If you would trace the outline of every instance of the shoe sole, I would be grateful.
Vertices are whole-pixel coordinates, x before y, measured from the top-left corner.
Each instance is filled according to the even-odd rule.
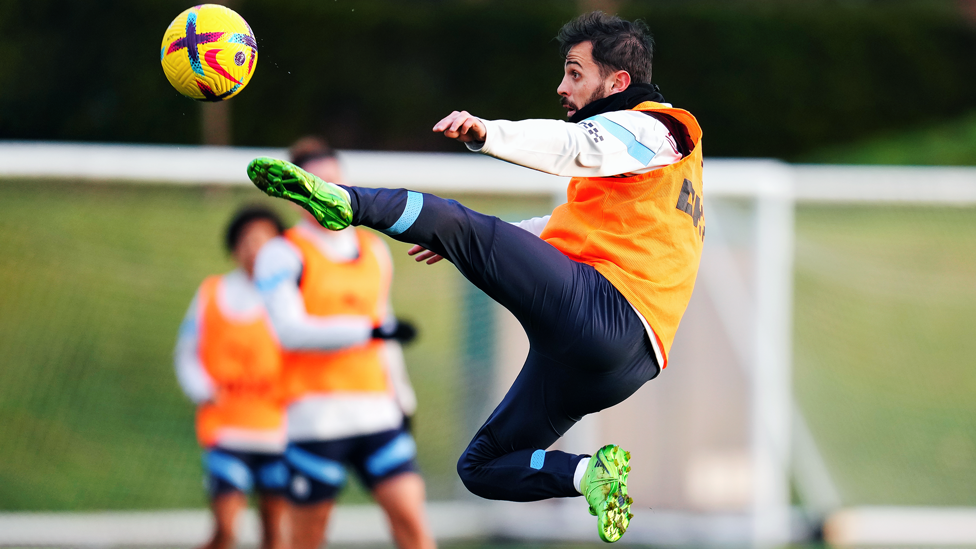
[[[248,176],[257,187],[270,196],[284,199],[294,202],[312,214],[321,225],[331,230],[341,230],[350,225],[352,218],[351,208],[347,200],[329,188],[330,184],[286,161],[265,157],[260,157],[251,161],[247,168]]]
[[[598,532],[602,540],[609,543],[618,541],[625,533],[633,516],[630,511],[633,500],[628,496],[627,483],[630,470],[630,453],[622,450],[615,445],[608,450],[601,452],[604,463],[615,467],[612,471],[618,478],[616,485],[611,493],[607,496],[606,508],[601,517],[598,513]]]

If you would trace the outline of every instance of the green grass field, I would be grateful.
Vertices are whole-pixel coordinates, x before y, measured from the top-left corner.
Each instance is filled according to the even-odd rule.
[[[204,505],[200,459],[193,432],[193,408],[177,387],[171,357],[177,329],[196,287],[205,276],[233,268],[221,245],[224,225],[237,205],[262,200],[263,196],[251,187],[223,188],[4,181],[0,185],[0,446],[5,451],[0,474],[0,510],[145,509]],[[421,338],[405,352],[421,405],[415,420],[421,463],[432,498],[452,497],[458,489],[454,464],[469,435],[464,419],[465,399],[482,390],[461,369],[464,339],[479,316],[467,320],[465,295],[473,288],[446,262],[433,266],[416,265],[406,254],[407,245],[391,241],[397,275],[393,293],[395,311],[420,325]],[[481,197],[462,198],[483,210],[516,220],[547,212],[548,198],[527,198],[516,203]],[[365,498],[354,486],[345,497],[355,501]],[[272,203],[282,211],[297,216],[281,203]]]
[[[976,505],[976,269],[976,208],[874,207],[831,207],[800,207],[797,217],[795,300],[795,392],[846,503],[889,504]]]
[[[204,505],[200,456],[193,434],[193,408],[181,395],[172,370],[171,355],[178,324],[201,278],[232,266],[220,246],[222,227],[237,204],[261,200],[253,189],[4,181],[0,183],[0,351],[0,510],[72,510],[195,507]],[[973,367],[976,345],[976,213],[973,209],[800,207],[797,217],[795,376],[797,395],[846,503],[976,504],[976,371]],[[433,499],[451,498],[460,491],[453,464],[471,432],[462,413],[482,389],[464,363],[479,317],[468,285],[449,264],[418,266],[405,256],[406,245],[393,242],[397,273],[393,300],[398,313],[419,323],[423,338],[406,353],[421,405],[416,424],[421,463]],[[547,198],[506,199],[468,196],[461,201],[512,220],[547,212]],[[365,497],[354,489],[345,498],[358,501]]]

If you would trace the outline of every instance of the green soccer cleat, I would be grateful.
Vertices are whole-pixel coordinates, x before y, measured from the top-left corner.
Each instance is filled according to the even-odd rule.
[[[337,185],[325,181],[286,161],[264,157],[260,157],[251,161],[247,168],[248,176],[257,187],[268,195],[289,200],[299,205],[312,214],[321,225],[331,230],[340,230],[350,226],[352,219],[352,211],[348,192]]]
[[[598,517],[598,532],[601,539],[606,542],[617,542],[626,531],[633,516],[629,511],[633,500],[627,495],[627,480],[630,469],[629,463],[630,453],[622,450],[617,445],[605,445],[592,456],[581,481],[580,490],[588,502],[591,514]]]

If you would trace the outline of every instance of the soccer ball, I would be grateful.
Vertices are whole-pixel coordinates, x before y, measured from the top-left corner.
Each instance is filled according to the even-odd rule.
[[[160,57],[164,73],[171,84],[183,95],[202,101],[221,101],[234,96],[246,86],[252,76],[257,60],[257,46],[253,32],[242,17],[228,7],[212,4],[203,4],[188,9],[180,14],[167,28],[161,46]]]

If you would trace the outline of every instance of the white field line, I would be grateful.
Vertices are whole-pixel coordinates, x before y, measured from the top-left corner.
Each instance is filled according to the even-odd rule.
[[[209,512],[205,510],[174,510],[149,512],[0,513],[0,545],[25,545],[91,547],[130,546],[190,546],[202,544],[209,536],[211,525]],[[464,501],[427,503],[428,517],[435,536],[439,541],[494,538],[551,541],[576,541],[598,543],[595,518],[589,515],[581,498],[532,503]],[[750,520],[747,514],[696,514],[647,509],[634,509],[635,518],[621,544],[662,544],[749,545]],[[379,508],[373,505],[339,505],[330,522],[328,538],[330,542],[346,544],[392,544],[386,520]],[[241,517],[238,524],[240,544],[257,545],[260,540],[256,513],[250,510]],[[800,541],[809,535],[799,513],[795,513],[793,538]]]

